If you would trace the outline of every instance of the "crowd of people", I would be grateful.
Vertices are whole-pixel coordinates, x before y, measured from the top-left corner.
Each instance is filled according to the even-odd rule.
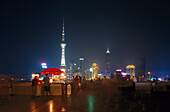
[[[73,75],[72,82],[72,88],[76,88],[81,89],[81,87],[84,88],[101,87],[110,87],[114,85],[120,84],[122,82],[117,79],[113,77],[112,77],[109,79],[105,78],[107,77],[105,76],[102,78],[97,78],[94,80],[90,79],[92,80],[86,80],[86,79],[84,76],[83,78],[80,76],[76,75],[75,78]],[[49,84],[50,78],[49,80],[48,74],[45,74],[44,80],[40,81],[36,75],[32,81],[33,92],[32,90],[32,92],[33,96],[41,96],[42,94],[47,95],[51,95],[50,88],[50,82]],[[137,81],[135,77],[132,77],[132,80],[130,82],[132,83],[132,87],[134,91],[135,89],[135,85]]]

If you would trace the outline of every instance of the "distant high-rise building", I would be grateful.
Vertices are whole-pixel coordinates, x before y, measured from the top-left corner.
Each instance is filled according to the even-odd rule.
[[[74,61],[70,61],[69,64],[69,69],[70,71],[68,72],[73,73],[73,67],[74,69],[73,62]]]
[[[77,66],[76,68],[76,62],[75,64],[74,60],[73,60],[69,62],[69,77],[72,78],[77,69],[76,70]]]
[[[110,69],[111,65],[110,66],[111,63],[110,52],[108,48],[105,55],[105,71],[106,73],[110,73]]]
[[[80,65],[80,71],[83,77],[84,75],[84,58],[82,56],[80,59],[79,57]]]
[[[145,72],[146,64],[146,60],[143,56],[143,58],[140,58],[138,61],[138,78],[141,79],[139,78],[144,78],[145,76],[145,74],[146,70]]]
[[[74,60],[73,60],[69,62],[70,69],[70,73],[73,73],[77,71],[77,66]]]
[[[126,67],[126,71],[129,76],[130,74],[130,78],[132,78],[134,76],[135,78],[135,66],[133,65],[129,65],[127,66]]]
[[[66,72],[66,67],[65,54],[65,50],[66,44],[64,34],[65,36],[64,29],[64,18],[63,20],[63,24],[62,37],[62,41],[61,45],[60,43],[62,52],[61,55],[61,62],[60,69],[65,72]]]

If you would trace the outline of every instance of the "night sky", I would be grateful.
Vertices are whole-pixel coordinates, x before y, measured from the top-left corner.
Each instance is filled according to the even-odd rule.
[[[64,16],[65,24],[65,39],[67,44],[66,49],[66,63],[68,67],[69,61],[74,60],[79,65],[79,57],[84,57],[85,59],[84,63],[86,68],[89,68],[93,62],[97,63],[101,71],[104,71],[106,49],[109,48],[111,53],[111,57],[112,69],[119,68],[125,69],[125,65],[132,64],[136,65],[139,58],[144,57],[146,58],[146,71],[155,72],[165,72],[170,73],[170,19],[169,6],[168,1],[146,0],[111,0],[109,1],[105,0],[101,1],[99,0],[93,1],[89,0],[80,0],[76,1],[72,0],[10,0],[0,0],[0,37],[1,41],[0,46],[0,73],[25,73],[40,72],[41,68],[41,62],[47,62],[48,67],[55,67],[59,68],[60,64],[60,55],[61,49],[60,45],[62,36],[62,21]]]

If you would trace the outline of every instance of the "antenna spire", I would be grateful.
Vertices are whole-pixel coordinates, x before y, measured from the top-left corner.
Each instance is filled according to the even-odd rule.
[[[62,36],[62,41],[65,41],[64,34],[65,36],[64,29],[64,16],[63,19],[63,23]]]

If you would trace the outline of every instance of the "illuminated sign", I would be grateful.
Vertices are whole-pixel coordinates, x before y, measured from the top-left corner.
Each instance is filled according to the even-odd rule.
[[[118,72],[119,72],[123,71],[120,69],[115,70]]]
[[[61,72],[61,76],[64,76],[66,74],[62,73]]]
[[[44,63],[41,63],[42,68],[47,68],[47,64],[43,62]]]
[[[33,80],[35,77],[36,75],[39,79],[39,74],[31,74]]]
[[[122,76],[125,77],[127,76],[127,73],[122,72]]]

